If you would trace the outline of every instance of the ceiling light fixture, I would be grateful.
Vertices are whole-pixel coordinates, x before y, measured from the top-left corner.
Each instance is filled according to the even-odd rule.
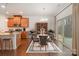
[[[47,22],[48,20],[48,18],[44,15],[46,14],[43,14],[41,19],[39,20],[42,22]],[[44,13],[45,13],[46,8],[42,8]]]
[[[18,12],[21,14],[23,14],[23,12]]]
[[[6,13],[7,14],[9,14],[8,10]]]
[[[6,6],[5,5],[1,5],[1,8],[6,8]]]
[[[40,22],[47,22],[48,20],[48,18],[44,17],[40,19]]]

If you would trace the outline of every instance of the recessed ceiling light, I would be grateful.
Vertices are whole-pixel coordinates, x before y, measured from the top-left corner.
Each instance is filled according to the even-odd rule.
[[[7,14],[9,14],[8,10],[6,13]]]
[[[43,8],[44,11],[46,8]]]
[[[5,5],[1,5],[1,8],[6,8],[6,6]]]
[[[21,14],[23,14],[23,12],[18,12]]]

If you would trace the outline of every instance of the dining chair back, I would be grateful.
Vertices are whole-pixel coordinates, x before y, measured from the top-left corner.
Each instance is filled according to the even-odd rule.
[[[47,45],[47,40],[48,42],[47,37],[49,36],[39,36],[40,40],[40,45]]]

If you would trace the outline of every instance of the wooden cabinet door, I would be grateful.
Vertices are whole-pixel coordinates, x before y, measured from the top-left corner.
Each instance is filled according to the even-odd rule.
[[[21,16],[15,16],[13,17],[14,19],[14,24],[18,24],[19,25],[21,20]]]
[[[21,27],[28,27],[29,25],[29,19],[27,18],[22,18],[21,21]]]
[[[21,34],[21,39],[26,39],[27,37],[27,32],[25,31],[24,30]]]
[[[8,24],[7,22],[8,26],[9,27],[13,27],[14,25],[14,23],[13,18],[8,18]]]
[[[18,15],[14,15],[14,17],[9,19],[8,23],[8,27],[12,27],[20,25],[18,26],[22,27],[26,27],[25,28],[29,26],[29,18],[22,18],[22,16]]]

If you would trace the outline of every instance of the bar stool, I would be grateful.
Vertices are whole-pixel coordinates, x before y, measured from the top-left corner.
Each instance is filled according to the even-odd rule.
[[[3,41],[5,45],[4,45],[4,50],[6,51],[6,50],[9,50],[10,53],[11,47],[13,49],[13,43],[11,38],[4,38]],[[7,45],[7,41],[9,44]],[[8,46],[10,46],[8,47]],[[8,48],[8,49],[7,49]]]

